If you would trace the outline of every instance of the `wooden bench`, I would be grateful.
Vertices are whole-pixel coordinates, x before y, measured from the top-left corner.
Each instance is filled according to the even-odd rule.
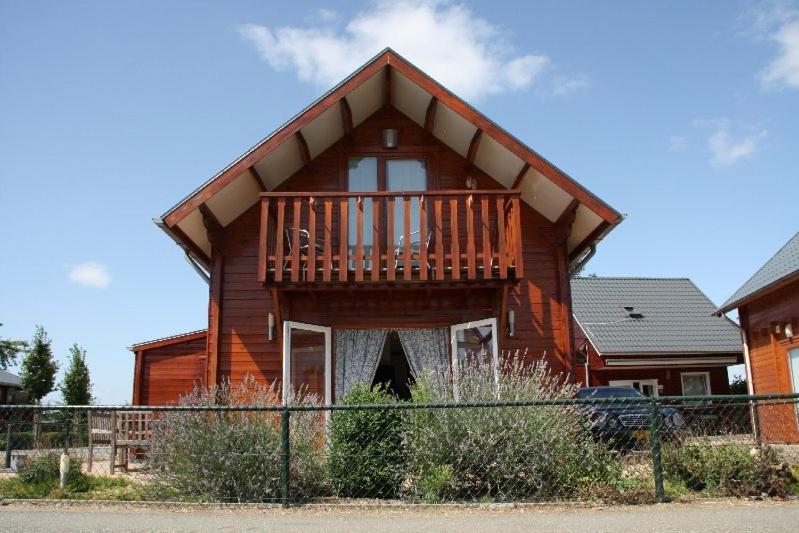
[[[92,471],[93,461],[93,453],[95,444],[107,444],[111,447],[110,464],[110,473],[114,474],[117,466],[128,468],[130,449],[148,446],[151,433],[150,425],[153,417],[152,411],[120,411],[100,412],[88,411],[89,443],[87,470]],[[121,462],[117,464],[118,451],[121,451]]]

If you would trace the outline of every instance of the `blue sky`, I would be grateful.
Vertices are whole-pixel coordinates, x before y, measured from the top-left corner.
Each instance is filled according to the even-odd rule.
[[[799,4],[788,2],[523,2],[423,3],[398,0],[388,3],[330,2],[284,2],[271,6],[261,2],[2,2],[0,6],[0,313],[1,336],[29,338],[37,323],[47,327],[58,359],[66,362],[68,345],[76,341],[86,348],[99,402],[124,402],[130,399],[133,356],[124,348],[135,342],[206,326],[207,288],[181,257],[179,249],[150,221],[316,97],[357,64],[389,44],[628,216],[604,242],[586,270],[600,275],[689,276],[717,303],[721,303],[798,230],[796,204],[799,158]]]

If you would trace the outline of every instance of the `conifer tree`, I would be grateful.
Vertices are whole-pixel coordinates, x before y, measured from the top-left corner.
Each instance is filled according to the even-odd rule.
[[[28,398],[35,403],[39,403],[43,397],[54,390],[55,384],[55,377],[58,367],[52,353],[51,341],[42,326],[37,326],[33,337],[26,352],[21,365],[22,388],[28,394]]]
[[[70,362],[59,388],[62,394],[63,400],[65,405],[89,405],[92,400],[91,388],[92,388],[89,370],[85,360],[86,354],[85,350],[76,343],[70,347]]]

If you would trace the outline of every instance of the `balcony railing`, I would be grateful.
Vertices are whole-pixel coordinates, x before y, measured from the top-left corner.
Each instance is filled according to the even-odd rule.
[[[523,273],[520,219],[520,195],[517,190],[443,191],[416,192],[274,192],[261,194],[259,278],[266,285],[350,283],[364,284],[378,283],[502,280],[522,278]]]

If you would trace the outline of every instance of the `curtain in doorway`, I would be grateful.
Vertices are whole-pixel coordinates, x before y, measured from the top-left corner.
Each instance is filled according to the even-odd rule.
[[[336,366],[335,371],[335,399],[338,403],[342,397],[348,393],[357,382],[364,382],[371,385],[382,353],[388,331],[387,329],[336,329],[335,340]]]
[[[428,328],[424,329],[396,329],[410,368],[411,373],[415,379],[426,369],[430,371],[433,377],[437,382],[441,390],[445,390],[448,377],[449,361],[449,335],[448,328]]]

